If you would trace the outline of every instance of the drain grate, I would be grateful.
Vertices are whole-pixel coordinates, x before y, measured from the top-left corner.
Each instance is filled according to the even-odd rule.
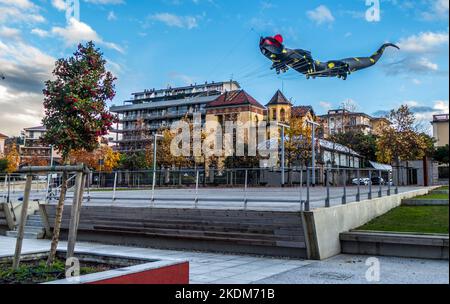
[[[319,272],[311,274],[311,277],[316,278],[331,280],[335,280],[344,281],[349,279],[353,277],[353,275],[351,274],[342,273],[332,272]]]

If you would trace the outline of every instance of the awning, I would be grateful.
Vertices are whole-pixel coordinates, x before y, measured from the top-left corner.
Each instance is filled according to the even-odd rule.
[[[375,162],[370,161],[371,166],[375,169],[377,170],[386,171],[393,171],[393,169],[391,165],[383,164]]]

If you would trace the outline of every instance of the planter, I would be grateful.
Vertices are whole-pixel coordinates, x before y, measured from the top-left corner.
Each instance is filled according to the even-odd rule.
[[[77,252],[76,257],[80,262],[80,264],[87,263],[90,265],[102,265],[102,267],[110,270],[84,275],[74,279],[65,279],[48,282],[41,284],[189,284],[189,263],[185,261],[176,261],[141,258],[113,255],[82,252]],[[21,262],[26,263],[44,260],[48,257],[48,251],[42,252],[31,253],[22,255]],[[12,256],[0,256],[0,264],[12,264]],[[64,260],[66,253],[63,251],[58,251],[57,258]]]

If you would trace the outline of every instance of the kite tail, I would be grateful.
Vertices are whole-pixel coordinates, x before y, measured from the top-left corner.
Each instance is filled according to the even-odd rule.
[[[378,51],[373,54],[370,58],[371,62],[374,64],[376,64],[380,59],[384,53],[385,49],[388,47],[393,47],[397,49],[401,49],[399,47],[394,44],[390,43],[386,43],[381,46]]]

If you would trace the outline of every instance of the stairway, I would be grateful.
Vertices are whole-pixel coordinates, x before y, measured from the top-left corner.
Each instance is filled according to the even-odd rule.
[[[45,230],[43,226],[41,218],[38,211],[36,211],[33,215],[29,215],[27,219],[24,232],[24,239],[43,239],[45,235]],[[9,237],[17,237],[18,230],[14,230],[6,232],[6,236]]]

